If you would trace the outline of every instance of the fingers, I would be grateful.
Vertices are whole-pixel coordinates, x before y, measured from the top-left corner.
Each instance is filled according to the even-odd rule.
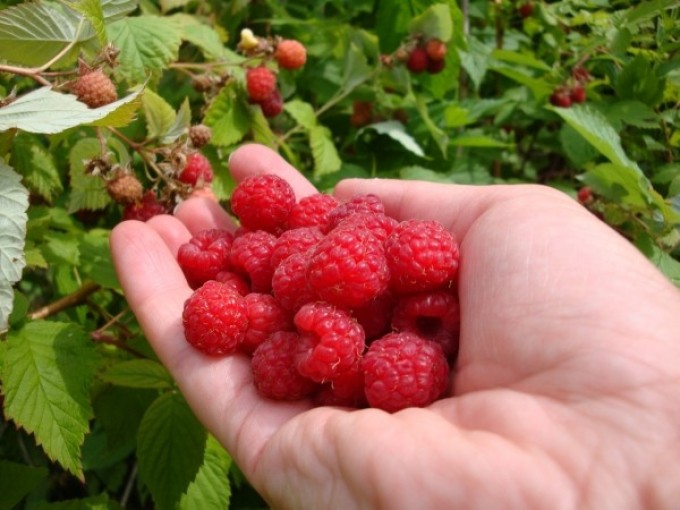
[[[193,235],[202,230],[215,228],[234,232],[236,228],[236,223],[218,203],[208,198],[191,198],[180,204],[175,211],[175,217],[184,223],[185,227]]]

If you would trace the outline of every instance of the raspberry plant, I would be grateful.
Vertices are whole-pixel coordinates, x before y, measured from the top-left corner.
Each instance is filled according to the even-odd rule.
[[[217,2],[102,0],[67,2],[0,0],[0,423],[0,508],[48,508],[63,500],[75,508],[210,508],[250,508],[264,505],[249,489],[228,455],[203,429],[154,355],[122,297],[108,252],[108,234],[123,218],[145,219],[169,211],[193,193],[210,192],[227,201],[234,187],[225,169],[229,153],[242,142],[253,141],[275,147],[324,192],[345,176],[386,177],[476,184],[538,182],[564,190],[629,239],[675,283],[680,284],[679,66],[677,1],[665,0],[625,3],[556,2],[385,0],[357,2]],[[267,98],[249,99],[246,75],[253,68],[268,68],[274,79]],[[335,205],[317,197],[294,209],[294,226],[302,227]],[[195,153],[208,159],[214,178],[180,178]],[[352,397],[357,382],[351,373],[327,403]],[[274,276],[274,293],[301,257],[293,254]],[[238,275],[222,274],[219,279],[244,286]]]

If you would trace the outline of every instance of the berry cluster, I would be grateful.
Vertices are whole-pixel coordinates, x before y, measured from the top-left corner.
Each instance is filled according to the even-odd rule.
[[[549,98],[549,100],[552,105],[564,108],[568,108],[577,103],[584,103],[587,97],[585,85],[591,78],[587,70],[581,66],[576,66],[572,69],[571,78],[567,85],[561,85],[555,88]]]
[[[445,65],[445,58],[447,51],[447,45],[439,39],[433,38],[425,41],[419,41],[417,45],[410,50],[406,61],[406,65],[410,72],[417,74],[421,73],[425,71],[431,74],[436,74],[442,71]]]
[[[408,407],[423,407],[442,397],[448,386],[450,364],[457,356],[460,315],[456,286],[459,258],[456,238],[436,221],[412,219],[400,222],[386,214],[382,201],[376,195],[361,195],[341,204],[334,196],[320,193],[297,200],[291,186],[278,176],[265,174],[246,178],[232,193],[231,209],[242,225],[235,233],[216,229],[199,232],[178,250],[178,262],[194,292],[184,305],[183,320],[187,342],[207,355],[225,355],[239,351],[250,354],[254,384],[263,397],[282,400],[310,398],[319,405],[370,406],[393,412]]]

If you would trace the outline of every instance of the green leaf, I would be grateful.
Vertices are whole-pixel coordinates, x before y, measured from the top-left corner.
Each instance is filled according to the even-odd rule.
[[[583,168],[585,164],[597,158],[600,153],[574,129],[568,124],[563,124],[559,134],[560,138],[560,144],[566,155],[576,168]]]
[[[633,26],[652,18],[659,16],[659,13],[664,10],[680,7],[680,2],[677,0],[653,0],[643,2],[630,9],[623,18],[623,23],[626,25]]]
[[[680,263],[670,255],[662,250],[660,247],[655,244],[652,238],[646,235],[639,235],[635,242],[637,246],[656,266],[670,281],[680,288]]]
[[[54,196],[62,192],[63,188],[59,174],[51,154],[42,144],[38,137],[25,133],[21,133],[14,138],[11,162],[16,170],[24,176],[26,184],[31,191],[45,199],[48,203],[52,202]]]
[[[641,102],[632,100],[634,101],[617,101],[613,103],[606,113],[607,118],[615,125],[627,124],[644,129],[655,129],[659,127],[660,123],[660,118],[653,109]]]
[[[532,54],[524,53],[517,51],[498,49],[494,49],[491,53],[491,57],[496,60],[513,64],[529,68],[533,68],[544,72],[548,72],[552,69],[541,60],[537,58]]]
[[[444,131],[436,124],[434,122],[430,116],[427,104],[422,96],[418,95],[416,98],[416,107],[422,120],[441,152],[443,157],[446,158],[449,141],[448,134]]]
[[[341,82],[341,87],[339,93],[346,95],[370,78],[373,69],[369,65],[365,53],[353,41],[348,47],[344,62],[343,69],[344,70]]]
[[[132,93],[114,102],[92,110],[77,100],[76,96],[57,92],[48,87],[43,87],[28,93],[6,106],[0,109],[0,131],[14,128],[33,133],[54,134],[79,125],[94,123],[106,119],[107,125],[120,127],[131,120],[130,108],[137,109],[134,104],[139,92]]]
[[[106,494],[99,494],[101,495],[80,499],[74,499],[50,503],[42,503],[31,507],[32,510],[121,510],[121,506],[117,502],[110,500]]]
[[[250,123],[250,127],[252,131],[253,141],[257,143],[265,145],[272,148],[276,146],[276,136],[273,132],[267,118],[264,115],[260,107],[258,106],[249,107]]]
[[[468,47],[467,51],[459,50],[461,65],[472,81],[476,89],[478,90],[489,67],[492,49],[471,35],[468,39]]]
[[[336,148],[332,141],[330,130],[324,126],[316,126],[309,130],[309,134],[310,144],[314,161],[314,177],[317,178],[325,174],[333,173],[339,170],[342,164]]]
[[[204,123],[211,128],[212,132],[211,143],[218,146],[230,146],[235,144],[241,140],[246,134],[250,128],[250,114],[247,106],[237,95],[233,87],[226,86],[222,89],[209,106],[204,117]]]
[[[427,38],[436,38],[447,43],[453,35],[453,25],[450,10],[447,4],[440,3],[430,6],[425,12],[414,18],[409,24],[409,33],[415,33],[422,34]]]
[[[309,130],[317,125],[317,118],[313,106],[306,102],[296,99],[285,103],[284,108],[287,113],[301,126],[305,129]]]
[[[213,436],[208,436],[203,464],[198,471],[195,481],[191,483],[186,493],[180,501],[179,510],[208,509],[228,509],[230,500],[231,491],[228,472],[232,462],[229,455]]]
[[[399,178],[407,180],[420,180],[434,182],[440,182],[451,183],[453,180],[450,175],[443,174],[420,166],[410,166],[399,169]]]
[[[79,267],[81,271],[81,276],[90,278],[96,283],[105,288],[114,289],[119,289],[120,285],[113,264],[109,244],[110,231],[103,229],[91,229],[81,235],[78,241],[78,247],[80,255],[80,262]]]
[[[373,130],[380,134],[388,136],[402,145],[404,148],[420,157],[425,157],[424,151],[413,137],[407,133],[402,123],[397,121],[387,121],[383,122],[372,124],[359,131],[361,132],[365,130]]]
[[[473,120],[470,115],[470,111],[466,108],[461,107],[459,104],[449,104],[444,111],[444,118],[446,126],[450,128],[462,127],[472,122]]]
[[[84,481],[80,455],[80,447],[89,428],[92,411],[89,399],[89,390],[95,372],[97,359],[93,346],[88,337],[76,324],[45,321],[28,322],[19,331],[9,331],[5,361],[3,383],[6,416],[30,433],[34,434],[37,443],[42,446],[47,455],[77,477]]]
[[[174,393],[166,393],[157,399],[146,412],[139,429],[137,453],[140,478],[149,489],[158,510],[174,509],[195,478],[204,460],[207,434],[180,394]]]
[[[38,484],[47,478],[48,472],[46,468],[42,467],[33,467],[4,460],[0,460],[0,494],[2,494],[2,498],[0,498],[0,510],[10,510],[35,488]]]
[[[160,389],[167,389],[173,387],[173,379],[164,367],[156,361],[144,359],[137,359],[124,361],[113,365],[100,375],[103,381],[119,386],[135,388]]]
[[[222,41],[217,31],[213,28],[203,23],[197,17],[183,13],[179,13],[168,18],[177,24],[182,39],[187,41],[199,48],[207,59],[216,60],[224,58],[227,53]],[[242,57],[238,56],[234,63],[242,60]]]
[[[180,32],[176,24],[169,19],[161,17],[148,15],[124,18],[107,26],[109,38],[114,45],[120,49],[118,73],[122,78],[132,83],[142,83],[150,76],[159,76],[169,63],[177,59],[181,39]]]
[[[615,86],[616,95],[622,100],[633,100],[640,101],[650,106],[654,106],[662,100],[665,86],[665,80],[659,78],[656,73],[651,63],[643,55],[638,55],[625,66],[618,75],[616,79]]]
[[[550,94],[554,87],[552,84],[543,79],[534,77],[528,74],[525,70],[514,67],[509,67],[502,65],[498,65],[492,64],[492,69],[496,72],[503,75],[516,82],[529,88],[536,99],[540,99]]]
[[[0,331],[5,331],[13,305],[13,296],[12,285],[21,279],[23,269],[25,265],[24,248],[26,235],[28,200],[28,192],[20,182],[21,178],[12,168],[4,164],[0,158]]]
[[[512,144],[500,141],[485,135],[479,135],[467,134],[451,139],[450,143],[455,146],[468,147],[504,148],[511,147]]]
[[[83,209],[95,210],[103,208],[110,203],[111,199],[106,190],[106,186],[102,178],[98,176],[89,175],[85,172],[87,161],[100,156],[101,148],[99,140],[95,138],[81,138],[72,148],[69,154],[69,172],[71,183],[71,190],[69,197],[68,212],[71,213]]]
[[[165,134],[161,139],[161,144],[170,144],[177,140],[181,135],[187,132],[191,124],[191,111],[188,98],[185,99],[177,112],[174,116],[174,121]]]
[[[76,0],[66,3],[70,8],[75,10],[84,16],[89,22],[93,28],[96,36],[101,45],[105,45],[108,41],[105,29],[104,12],[103,13],[102,2],[99,0]]]
[[[174,108],[159,95],[147,88],[142,96],[142,102],[147,124],[147,134],[150,139],[160,138],[166,135],[173,126],[175,122],[176,116]]]

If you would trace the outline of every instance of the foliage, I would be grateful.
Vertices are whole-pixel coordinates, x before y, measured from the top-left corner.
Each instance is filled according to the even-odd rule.
[[[254,141],[272,146],[324,191],[344,177],[387,177],[463,184],[540,183],[558,188],[574,197],[639,247],[675,284],[680,285],[680,109],[680,1],[652,0],[639,3],[578,0],[513,2],[430,0],[291,1],[85,0],[21,2],[0,0],[0,379],[3,416],[0,423],[0,508],[225,508],[263,507],[225,451],[202,427],[155,356],[127,306],[111,263],[107,237],[126,209],[108,190],[107,184],[121,173],[133,174],[168,210],[196,187],[178,180],[186,152],[199,149],[215,167],[214,194],[226,203],[233,185],[225,168],[230,153],[241,143]],[[282,114],[269,117],[247,98],[244,69],[262,62],[275,70],[284,101]],[[80,72],[90,67],[101,67],[117,86],[119,100],[91,109],[68,91]],[[270,54],[252,50],[244,27],[269,49],[280,38],[298,39],[307,47],[308,59],[302,70],[278,69]],[[444,67],[436,73],[410,73],[403,59],[413,46],[435,37],[447,45]],[[583,87],[587,99],[567,107],[554,105],[553,93]],[[209,145],[193,146],[188,131],[199,123],[213,131]]]

